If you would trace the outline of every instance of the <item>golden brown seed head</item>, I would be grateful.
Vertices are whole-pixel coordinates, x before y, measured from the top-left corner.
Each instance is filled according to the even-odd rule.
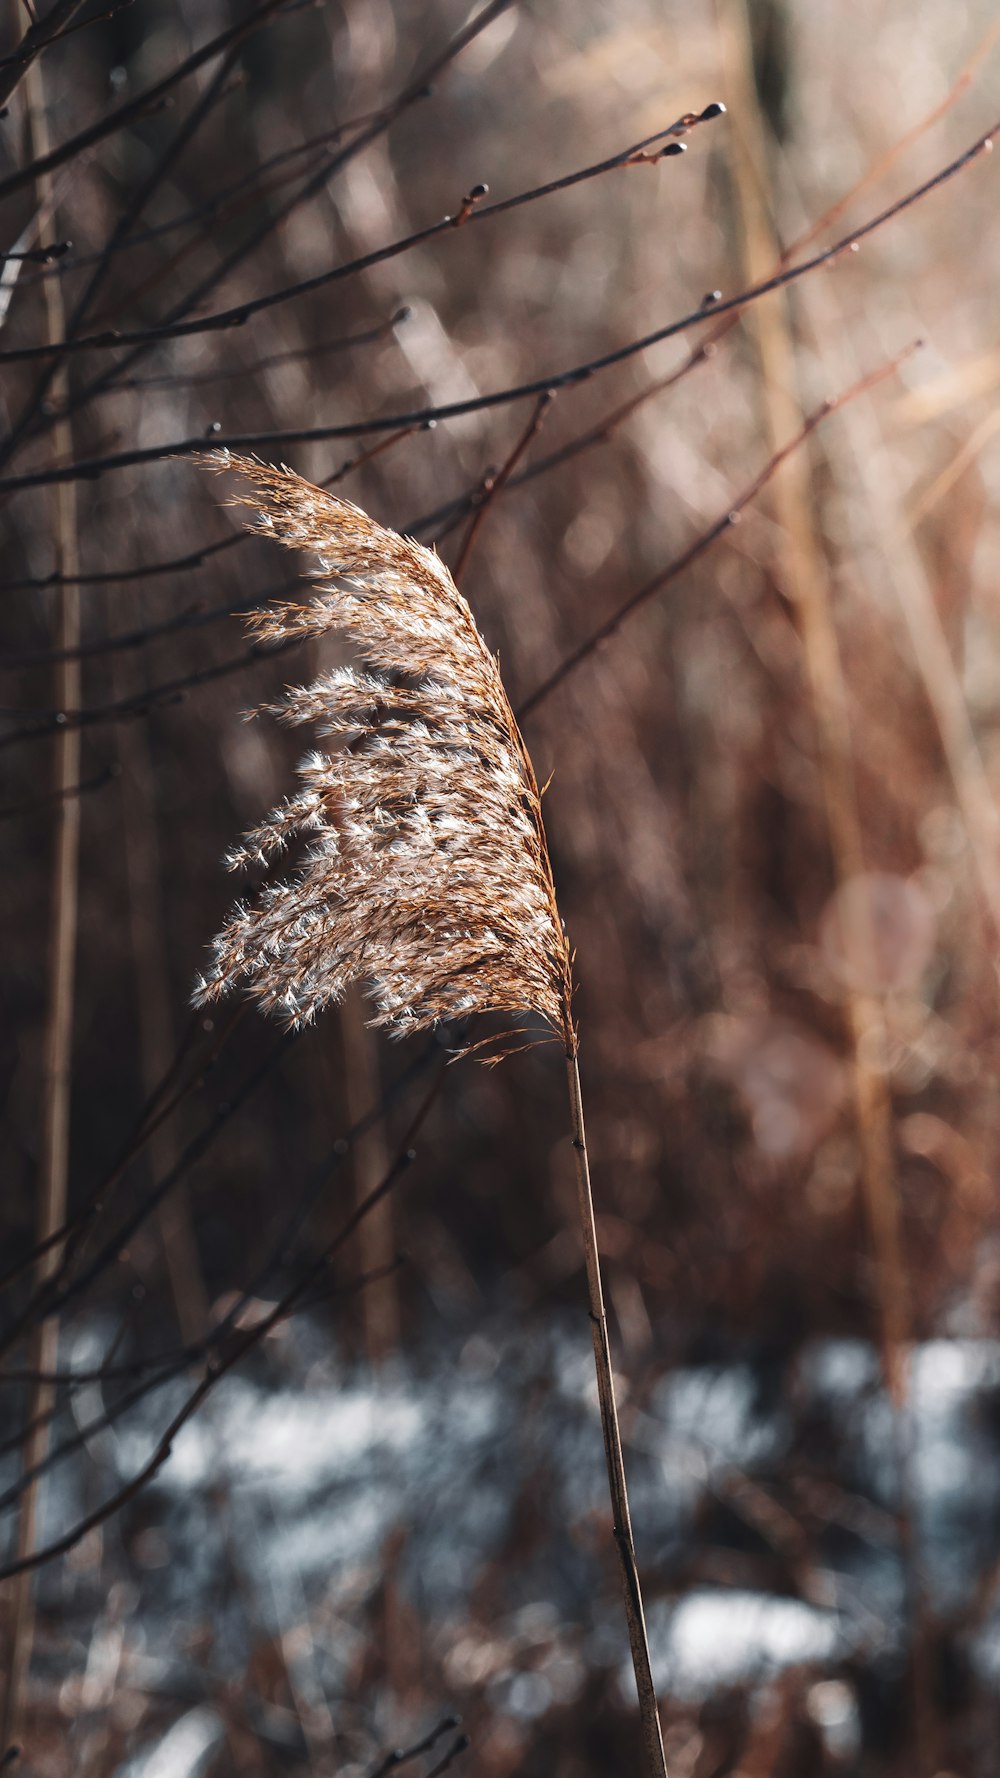
[[[307,1022],[355,981],[363,982],[375,1005],[373,1022],[399,1034],[478,1013],[540,1014],[563,1036],[570,1028],[570,965],[557,910],[537,784],[494,660],[448,570],[433,552],[377,524],[359,508],[309,485],[294,473],[221,452],[203,458],[212,469],[237,471],[254,490],[234,502],[254,509],[253,529],[317,557],[323,578],[307,601],[277,603],[247,619],[256,639],[268,641],[335,631],[351,644],[362,664],[325,673],[308,686],[291,688],[270,712],[287,724],[312,724],[322,744],[300,763],[300,788],[232,851],[230,867],[268,864],[293,841],[305,845],[293,874],[234,909],[215,942],[213,963],[196,990],[196,1004],[208,1004],[240,984],[290,1026]]]

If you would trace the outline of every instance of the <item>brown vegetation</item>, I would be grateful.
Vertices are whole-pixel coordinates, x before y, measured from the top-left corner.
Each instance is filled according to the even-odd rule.
[[[189,459],[217,447],[283,461],[448,563],[479,622],[537,766],[561,910],[580,956],[577,1009],[612,1335],[624,1375],[623,1424],[671,1778],[992,1775],[996,1762],[997,923],[997,425],[991,84],[1000,33],[986,4],[615,6],[247,5],[138,0],[133,6],[58,6],[6,27],[3,142],[3,668],[4,999],[3,1474],[7,1575],[0,1633],[29,1660],[18,1734],[34,1772],[104,1778],[176,1735],[202,1747],[206,1778],[275,1769],[368,1775],[398,1741],[421,1778],[443,1760],[486,1777],[604,1778],[638,1759],[590,1399],[576,1378],[582,1270],[555,1046],[536,1046],[501,1069],[448,1068],[432,1034],[383,1044],[355,995],[299,1033],[188,1001],[226,907],[217,860],[236,832],[259,831],[295,779],[297,736],[243,712],[285,706],[286,683],[338,687],[367,769],[389,718],[410,745],[430,681],[404,659],[364,672],[328,634],[266,619],[302,604],[301,580],[224,511]],[[532,992],[494,997],[499,1013],[559,1000],[561,931],[535,878]],[[309,875],[329,870],[325,764],[286,806]],[[537,865],[528,767],[508,735],[502,818]],[[433,951],[405,945],[406,981],[387,978],[386,1018],[405,1023]],[[366,969],[345,950],[336,977],[310,976],[298,1016]],[[248,986],[278,900],[246,913]],[[269,1482],[278,1415],[297,1428],[296,1461]],[[745,1625],[759,1668],[709,1661]],[[356,908],[373,907],[387,879],[356,870]],[[466,816],[481,846],[501,818],[478,800]],[[451,908],[435,882],[438,941],[452,945]],[[503,882],[477,912],[495,931]],[[513,967],[506,928],[489,968]]]

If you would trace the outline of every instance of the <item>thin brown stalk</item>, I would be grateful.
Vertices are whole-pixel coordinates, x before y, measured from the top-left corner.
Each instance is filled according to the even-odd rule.
[[[771,485],[783,543],[782,577],[798,615],[805,663],[818,730],[820,772],[835,872],[841,884],[864,873],[866,863],[854,772],[851,711],[828,593],[828,578],[814,530],[809,463],[801,456],[791,459]],[[881,1343],[887,1381],[897,1403],[903,1399],[905,1350],[909,1334],[908,1290],[901,1251],[894,1162],[892,1116],[884,1063],[887,1045],[883,1008],[877,997],[863,986],[851,985],[848,999],[863,1186],[877,1269]],[[751,277],[773,258],[762,131],[750,74],[751,61],[745,0],[723,0],[724,38],[729,54],[728,77],[739,90],[736,109],[744,139],[733,162],[739,190],[745,265]],[[771,438],[780,437],[790,424],[801,424],[802,412],[795,390],[794,348],[783,294],[758,307],[754,319],[763,372],[763,400]],[[850,953],[862,962],[875,956],[868,906],[861,896],[851,910],[856,929],[847,938]],[[866,981],[876,979],[873,966],[861,971]]]
[[[538,398],[531,417],[499,471],[489,476],[483,484],[482,495],[469,525],[453,570],[456,581],[463,578],[482,527],[492,505],[507,483],[517,464],[540,429],[553,398],[548,391]]]
[[[797,432],[776,450],[752,481],[738,494],[724,512],[677,557],[623,601],[595,630],[591,631],[517,707],[516,716],[521,722],[542,703],[585,661],[595,654],[634,613],[683,575],[733,527],[782,468],[791,460],[824,421],[898,371],[902,363],[916,350],[920,342],[915,342],[833,397],[826,399],[805,418]]]
[[[927,1707],[930,1688],[922,1588],[913,1540],[913,1496],[907,1404],[907,1366],[912,1334],[911,1294],[903,1246],[893,1107],[887,1070],[888,1036],[884,1003],[878,994],[874,921],[869,899],[863,894],[844,902],[844,944],[855,965],[846,992],[862,1196],[874,1261],[876,1308],[883,1371],[893,1410],[893,1433],[898,1481],[897,1529],[911,1597],[914,1623],[910,1676],[918,1743],[929,1763],[931,1728]],[[818,761],[834,870],[839,887],[863,876],[867,863],[857,792],[852,711],[829,594],[829,574],[815,530],[810,467],[805,457],[796,457],[772,485],[782,541],[781,577],[796,610],[818,736]],[[742,136],[741,152],[734,157],[746,269],[751,278],[770,262],[774,253],[765,133],[753,81],[747,0],[719,0],[729,76]],[[801,418],[794,341],[785,291],[759,306],[753,316],[763,375],[762,400],[772,438]]]
[[[632,1531],[595,1224],[576,1037],[568,1008],[566,1055],[579,1209],[584,1245],[593,1344],[616,1548],[620,1562],[631,1655],[638,1693],[647,1774],[666,1778],[665,1756]]]
[[[324,577],[308,600],[250,614],[253,631],[271,641],[338,631],[361,656],[361,668],[341,667],[289,692],[274,714],[315,727],[325,744],[300,764],[301,789],[234,850],[230,864],[267,866],[293,842],[306,845],[296,873],[236,908],[215,942],[213,963],[196,994],[202,1004],[240,986],[288,1024],[301,1025],[360,983],[376,1005],[372,1022],[399,1034],[482,1013],[501,1015],[507,1035],[487,1040],[494,1052],[508,1053],[525,1030],[519,1015],[539,1014],[564,1046],[599,1399],[616,1545],[622,1570],[629,1638],[640,1706],[646,1778],[667,1778],[631,1526],[594,1219],[572,1005],[572,972],[568,941],[559,918],[536,778],[497,668],[451,575],[432,552],[374,523],[365,513],[284,471],[217,453],[204,460],[216,469],[236,468],[252,489],[236,503],[256,509],[255,530],[318,556]]]
[[[904,516],[904,498],[897,467],[879,437],[871,415],[861,407],[854,417],[848,447],[871,469],[864,479],[865,495],[875,523],[875,536],[907,630],[912,656],[938,730],[943,756],[950,774],[970,846],[971,860],[994,932],[1000,937],[1000,811],[948,637],[927,571],[913,537],[913,525],[922,514]],[[990,415],[983,426],[995,431],[998,416]]]
[[[78,909],[78,866],[81,802],[72,792],[80,779],[80,729],[70,724],[55,739],[54,793],[56,798],[47,1014],[44,1049],[44,1104],[35,1237],[42,1248],[35,1277],[42,1287],[60,1265],[61,1244],[52,1238],[66,1221],[75,959]],[[33,1599],[31,1575],[23,1571],[14,1582],[10,1616],[10,1643],[0,1713],[0,1756],[14,1743],[20,1731],[24,1689],[33,1638]],[[80,663],[72,656],[79,643],[79,590],[68,583],[57,592],[56,645],[67,654],[56,666],[55,693],[58,708],[73,711],[80,706]],[[58,569],[71,582],[79,570],[77,499],[73,483],[54,489],[54,528]],[[34,1470],[46,1454],[53,1400],[52,1385],[40,1379],[33,1387],[22,1459],[25,1472]],[[31,153],[38,158],[47,154],[49,143],[41,62],[32,60],[23,73]],[[35,1325],[30,1342],[29,1367],[42,1374],[54,1368],[57,1360],[58,1322],[52,1315]],[[35,1544],[39,1488],[34,1482],[25,1490],[18,1523],[17,1556],[27,1557]],[[52,279],[45,286],[45,325],[50,343],[63,338],[65,321],[60,282]],[[52,432],[56,460],[71,460],[73,448],[72,427],[62,419]],[[36,194],[40,208],[50,210],[53,203],[51,175],[39,175]],[[57,396],[61,402],[66,393],[66,377],[58,377]]]

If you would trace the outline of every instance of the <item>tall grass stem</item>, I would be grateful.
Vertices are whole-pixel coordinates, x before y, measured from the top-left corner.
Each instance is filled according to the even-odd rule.
[[[604,1300],[591,1185],[577,1046],[568,1020],[571,1037],[566,1054],[578,1200],[585,1255],[591,1325],[615,1542],[621,1567],[628,1632],[639,1702],[647,1778],[667,1778],[664,1746],[651,1667],[644,1611],[633,1539]]]
[[[81,730],[71,721],[55,737],[54,791],[57,795],[49,943],[48,1006],[44,1044],[44,1094],[36,1224],[37,1243],[49,1243],[39,1261],[35,1278],[40,1286],[59,1268],[63,1247],[50,1239],[66,1222],[75,965],[78,917],[79,851],[81,801],[73,792],[80,779]],[[61,583],[57,591],[56,645],[61,654],[55,673],[56,709],[75,712],[80,705],[81,667],[75,655],[80,639],[79,549],[77,495],[72,483],[54,488],[54,544]],[[0,1759],[20,1734],[24,1690],[33,1639],[33,1574],[24,1570],[13,1581],[6,1669],[0,1701]],[[54,1391],[44,1375],[57,1367],[58,1323],[52,1315],[36,1324],[30,1339],[29,1368],[39,1376],[33,1387],[22,1457],[25,1471],[33,1470],[46,1456]],[[25,109],[32,156],[44,156],[50,148],[42,64],[33,60],[24,72]],[[38,1479],[24,1490],[15,1545],[18,1560],[28,1556],[34,1547],[38,1514]],[[49,278],[44,285],[46,332],[51,343],[66,336],[61,281]],[[53,453],[57,462],[73,461],[74,444],[71,422],[63,416],[53,428]],[[41,173],[36,182],[37,216],[49,218],[55,206],[51,174]],[[66,374],[61,368],[53,378],[54,398],[61,407],[69,390]]]

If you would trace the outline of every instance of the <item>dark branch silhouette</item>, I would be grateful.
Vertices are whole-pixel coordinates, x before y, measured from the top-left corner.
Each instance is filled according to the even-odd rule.
[[[659,329],[569,369],[477,397],[335,426],[219,434],[212,439],[213,448],[239,450],[279,447],[291,443],[320,442],[465,416],[578,384],[716,316],[735,312],[831,263],[959,173],[992,147],[992,138],[1000,127],[1000,120],[967,150],[922,184],[824,250],[705,310],[704,305]],[[160,460],[165,455],[188,455],[205,450],[205,437],[201,435],[155,447],[127,451],[0,480],[0,495],[55,482],[96,478],[103,474]]]
[[[716,102],[698,116],[691,113],[603,161],[492,204],[464,203],[459,211],[355,259],[261,297],[250,299],[216,314],[168,323],[140,330],[106,330],[83,337],[71,337],[55,346],[44,345],[0,350],[0,363],[15,363],[94,350],[135,346],[244,327],[254,316],[372,268],[459,227],[497,217],[611,171],[632,166],[656,164],[662,158],[682,152],[683,144],[675,138],[724,111]],[[144,198],[136,198],[134,208],[141,209]],[[651,145],[660,143],[655,153],[647,152]]]

